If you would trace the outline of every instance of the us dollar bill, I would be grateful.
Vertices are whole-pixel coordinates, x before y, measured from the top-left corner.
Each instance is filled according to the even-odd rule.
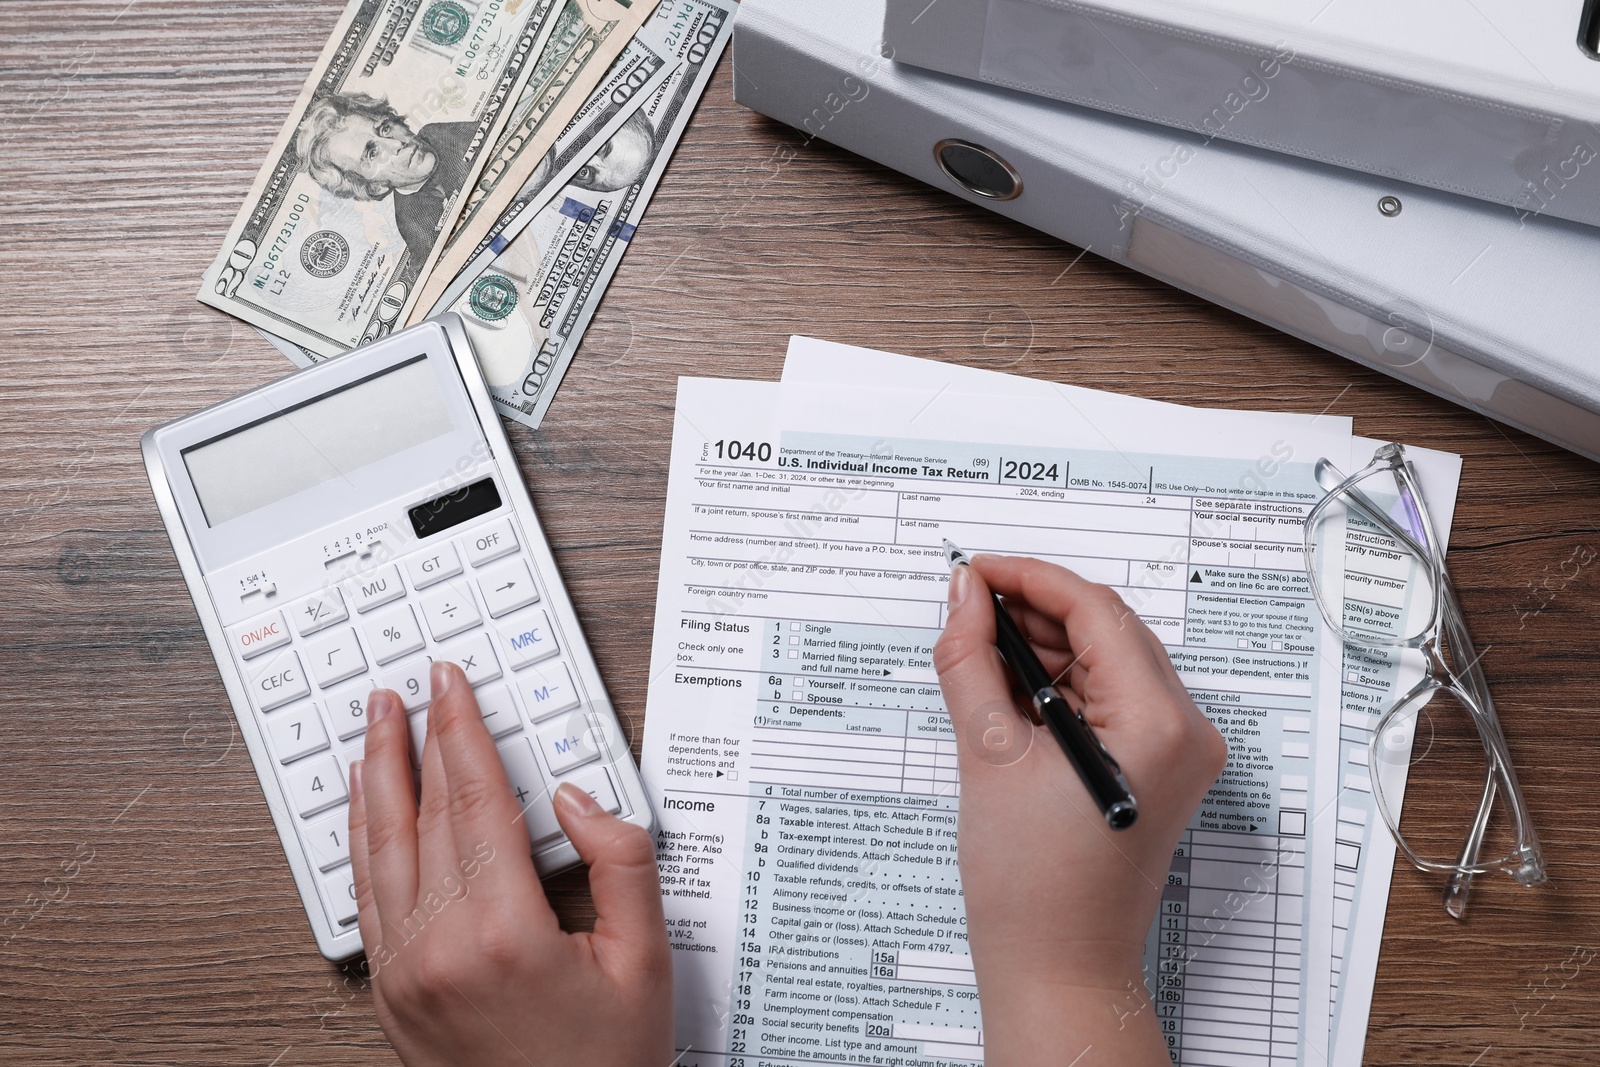
[[[577,178],[597,148],[606,143],[647,100],[651,99],[671,74],[677,62],[666,57],[662,47],[636,36],[575,115],[519,192],[519,199],[513,204],[544,203],[552,193]],[[264,329],[257,328],[265,338],[298,366],[305,367],[330,358]],[[489,247],[498,231],[483,243]]]
[[[409,317],[412,323],[421,319],[503,214],[523,184],[657,5],[658,0],[564,0],[553,32],[526,87],[481,174],[468,191],[462,209]]]
[[[383,336],[405,320],[469,189],[480,174],[557,23],[563,0],[351,0],[271,150],[201,287],[200,300],[320,355],[329,356]],[[626,0],[581,0],[624,10]]]
[[[736,7],[732,0],[663,0],[647,29],[677,63],[669,76],[598,150],[592,153],[571,181],[549,198],[499,250],[485,249],[435,308],[458,312],[465,324],[499,412],[536,429],[541,422],[607,286],[639,226],[652,195],[728,40]]]
[[[467,262],[475,262],[488,249],[490,258],[499,253],[555,192],[569,183],[589,163],[589,157],[615,134],[626,119],[659,90],[678,62],[667,58],[659,46],[644,38],[642,29],[633,39],[583,107],[517,191],[506,210],[474,248]],[[437,299],[426,314],[442,307]],[[416,318],[426,317],[419,302]]]

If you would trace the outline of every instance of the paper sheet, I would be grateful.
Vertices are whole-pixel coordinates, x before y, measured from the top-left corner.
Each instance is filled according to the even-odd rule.
[[[645,756],[646,779],[662,792],[666,889],[680,982],[679,1037],[685,1063],[695,1063],[696,1050],[714,1050],[705,1063],[747,1054],[778,1062],[853,1062],[847,1056],[901,1056],[903,1062],[926,1063],[981,1057],[975,995],[963,967],[953,843],[939,834],[953,826],[953,749],[927,657],[941,620],[945,574],[935,551],[898,543],[900,518],[859,510],[878,494],[943,497],[897,485],[851,486],[858,476],[836,468],[779,468],[780,459],[805,460],[799,449],[830,450],[795,434],[838,434],[828,426],[780,434],[772,415],[777,399],[772,386],[684,381],[681,390],[666,527]],[[1284,812],[1309,811],[1315,777],[1311,748],[1331,758],[1335,745],[1287,740],[1281,727],[1335,722],[1333,715],[1312,715],[1313,685],[1274,694],[1306,714],[1278,714],[1271,746],[1304,746],[1305,756],[1271,753],[1270,809],[1248,822],[1278,844],[1264,868],[1273,881],[1269,914],[1228,913],[1229,907],[1261,905],[1240,895],[1222,911],[1231,938],[1270,928],[1275,949],[1264,972],[1251,973],[1227,956],[1242,949],[1217,937],[1175,951],[1193,967],[1214,967],[1200,986],[1252,982],[1264,999],[1259,1043],[1244,1048],[1238,1026],[1220,1042],[1200,1023],[1203,1001],[1216,995],[1199,987],[1165,1003],[1178,1061],[1201,1062],[1208,1042],[1232,1050],[1233,1062],[1300,1063],[1294,1044],[1302,1025],[1317,1034],[1317,975],[1300,973],[1305,958],[1328,959],[1328,952],[1288,942],[1331,936],[1331,895],[1307,894],[1303,871],[1304,847],[1282,833]],[[1176,496],[1157,482],[1151,454],[1117,451],[1130,430],[1080,421],[1073,459],[1084,481],[1074,494],[1121,494],[1119,500],[1095,505],[1113,513],[1132,498]],[[1192,598],[1184,570],[1147,539],[1142,547],[1156,549],[1152,560],[1121,559],[1122,572],[1103,577],[1149,599],[1151,620],[1169,634],[1184,628],[1187,611],[1170,605]],[[1265,582],[1295,550],[1299,531],[1279,542],[1259,537],[1259,523],[1250,525],[1249,549],[1225,547],[1241,538],[1221,535],[1200,551],[1220,554],[1215,560],[1194,559],[1203,580]],[[1229,898],[1207,885],[1227,868],[1206,852],[1249,812],[1215,806],[1211,805],[1212,828],[1197,827],[1175,895]],[[1223,495],[1232,487],[1222,475],[1244,476],[1269,453],[1240,441],[1243,459],[1169,475],[1170,456],[1161,457],[1162,481]],[[991,506],[1062,508],[1064,500],[1023,497],[1030,484],[960,483],[950,506],[982,487]],[[968,528],[967,547],[1042,552],[1089,571],[1116,565],[1114,558],[1072,555],[1030,543],[987,544]],[[800,882],[778,882],[776,847],[827,849],[838,855],[795,857],[796,862],[828,865],[821,873],[789,874]],[[1212,441],[1228,436],[1202,420],[1144,428],[1143,437]],[[927,885],[927,897],[902,888],[900,904],[924,901],[928,908],[904,907],[905,919],[860,915],[878,908],[886,879],[890,885]],[[1348,422],[1325,418],[1324,441],[1297,444],[1348,459]],[[973,515],[935,513],[944,500],[915,501],[935,510],[906,522],[929,523],[928,546],[946,524],[972,523]],[[1200,675],[1210,654],[1231,661],[1242,654],[1230,644],[1227,653],[1193,651],[1186,667]],[[859,551],[875,564],[872,575],[841,575]],[[1141,534],[1150,538],[1190,547],[1187,529]],[[925,833],[890,835],[896,811]],[[938,413],[938,398],[901,416],[916,422]],[[1142,461],[1146,494],[1135,494],[1128,472]],[[1276,621],[1314,627],[1303,606]],[[798,653],[779,656],[780,671],[761,672],[764,652]],[[1049,521],[1024,530],[1023,541],[1057,532]],[[1216,697],[1237,692],[1238,684],[1211,676]],[[1030,458],[1008,447],[1014,462],[1048,466],[1047,457]],[[1325,1039],[1328,983],[1323,971],[1321,1033]],[[1110,539],[1125,546],[1136,540],[1113,525]],[[1013,414],[994,430],[1004,436],[1020,422]],[[970,447],[965,457],[976,471],[983,447]],[[895,1007],[894,983],[904,984],[905,1009]],[[786,419],[808,408],[785,398]],[[762,818],[813,822],[812,827],[761,822]],[[1161,954],[1156,946],[1151,971],[1160,980]],[[1259,660],[1273,658],[1267,630]],[[1248,518],[1227,519],[1242,536]],[[821,416],[838,410],[835,398],[822,405]],[[891,450],[908,442],[868,441]],[[1282,769],[1303,760],[1304,775]],[[1273,466],[1274,480],[1296,465]],[[869,682],[863,670],[889,671]],[[788,647],[787,638],[821,643]],[[850,696],[849,705],[833,704],[830,697]],[[864,689],[892,685],[900,694]],[[800,844],[797,835],[830,840]],[[1296,936],[1279,943],[1279,927]],[[1290,432],[1316,437],[1297,423]],[[784,796],[786,788],[816,794]],[[930,870],[918,860],[942,859]],[[1316,492],[1307,484],[1301,506]],[[941,416],[923,425],[949,425]],[[833,627],[824,635],[806,626]],[[906,844],[921,839],[929,851]]]
[[[1396,848],[1374,805],[1368,768],[1369,724],[1400,694],[1406,692],[1423,676],[1422,654],[1408,651],[1403,657],[1347,650],[1341,713],[1338,830],[1335,858],[1333,1000],[1330,1060],[1334,1067],[1360,1067],[1362,1058]],[[1448,545],[1461,471],[1461,458],[1454,454],[1408,445],[1405,450],[1415,469],[1439,538]],[[1381,441],[1358,437],[1353,440],[1351,472],[1366,464]],[[1405,782],[1401,775],[1386,787],[1386,796],[1403,797]],[[1397,761],[1396,767],[1403,772],[1405,761]]]
[[[1348,421],[1204,411],[1165,405],[1158,420],[1125,397],[1101,406],[1098,394],[984,398],[954,389],[906,388],[895,394],[867,389],[857,373],[846,398],[834,387],[786,382],[783,405],[786,427],[803,422],[828,431],[871,427],[901,439],[929,425],[971,441],[1052,444],[1072,451],[1098,444],[1105,477],[1094,479],[1133,504],[1129,490],[1150,484],[1182,489],[1158,506],[1189,505],[1191,525],[1173,542],[1140,544],[1136,518],[1108,531],[1129,556],[1126,576],[1107,572],[1103,555],[1056,560],[1116,587],[1164,641],[1201,706],[1228,734],[1234,757],[1179,850],[1147,960],[1155,1004],[1177,1062],[1299,1063],[1301,1039],[1319,1063],[1329,1021],[1316,999],[1329,987],[1325,964],[1330,952],[1335,703],[1327,686],[1318,694],[1278,684],[1271,626],[1295,626],[1280,616],[1290,603],[1315,616],[1308,600],[1292,600],[1291,571],[1300,565],[1300,516],[1320,494],[1314,485],[1297,495],[1283,481],[1297,453],[1307,476],[1311,457],[1348,451]],[[1229,833],[1215,818],[1228,803],[1287,809],[1276,823],[1268,817]],[[1194,463],[1196,441],[1236,460],[1211,467],[1213,480],[1173,473]],[[1153,596],[1147,585],[1150,560],[1180,564],[1177,585]],[[953,533],[952,538],[971,547],[1050,556],[1047,548],[1007,541],[1008,529],[996,544]],[[1306,850],[1292,859],[1268,853],[1262,836],[1288,825],[1307,834],[1277,836]],[[1320,776],[1279,760],[1291,753],[1321,767]],[[1208,561],[1260,568],[1238,573],[1207,569]],[[1337,655],[1320,665],[1331,683],[1337,678]],[[1074,474],[1069,493],[1080,499],[1088,482]],[[1251,497],[1250,502],[1205,500],[1217,493]],[[1292,1017],[1285,1000],[1296,993],[1306,1000]],[[991,498],[981,504],[985,513],[1003,505]],[[1284,916],[1287,907],[1301,908],[1292,924]],[[1306,619],[1305,630],[1320,630],[1320,619]],[[1275,786],[1285,800],[1265,798]],[[1328,732],[1317,740],[1313,724]]]
[[[1334,893],[1331,966],[1332,1006],[1328,1060],[1336,1067],[1360,1067],[1396,849],[1373,806],[1365,754],[1371,717],[1396,693],[1409,689],[1421,675],[1420,656],[1408,654],[1402,669],[1390,656],[1380,670],[1359,672],[1353,680],[1346,672],[1341,702],[1339,794],[1334,868],[1330,891]],[[1119,408],[1128,418],[1150,420],[1175,407],[1155,401],[1096,392],[1078,387],[870,350],[802,337],[791,338],[783,380],[819,384],[848,380],[875,387],[918,385],[928,388],[998,396],[1059,397],[1104,405],[1101,410]],[[1460,456],[1410,445],[1406,450],[1419,476],[1441,539],[1447,544],[1461,469]],[[1354,437],[1347,474],[1364,464],[1381,442]],[[1390,789],[1397,798],[1403,794],[1403,778]],[[1288,416],[1316,423],[1323,416]],[[1260,417],[1252,413],[1235,413],[1236,420]]]

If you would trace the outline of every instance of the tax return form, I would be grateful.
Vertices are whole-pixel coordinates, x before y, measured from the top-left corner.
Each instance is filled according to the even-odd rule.
[[[1421,654],[1408,651],[1401,660],[1395,653],[1348,649],[1341,683],[1340,770],[1337,807],[1321,816],[1337,818],[1333,879],[1331,982],[1333,996],[1328,1061],[1336,1067],[1360,1067],[1396,850],[1374,806],[1367,766],[1371,722],[1398,694],[1408,691],[1423,675]],[[915,383],[931,388],[1015,396],[1108,397],[1101,393],[1052,382],[882,352],[803,337],[790,340],[783,381],[825,384],[842,380],[885,386]],[[1461,469],[1459,455],[1410,445],[1406,451],[1419,477],[1442,543],[1448,543]],[[1115,398],[1128,417],[1158,418],[1173,405],[1121,395]],[[1356,436],[1353,441],[1350,472],[1364,464],[1381,442]],[[1388,764],[1396,780],[1389,785],[1389,795],[1398,798],[1404,793],[1405,760]],[[1354,558],[1346,579],[1359,587],[1366,584]]]
[[[1207,802],[1176,859],[1165,909],[1187,939],[1195,910],[1215,928],[1163,950],[1159,929],[1151,944],[1154,1002],[1131,989],[1128,1009],[1161,1013],[1177,1062],[1303,1063],[1302,1027],[1317,1063],[1326,1053],[1329,971],[1304,962],[1327,958],[1332,896],[1307,887],[1308,812],[1328,809],[1338,739],[1312,733],[1337,726],[1337,661],[1305,589],[1297,521],[1318,494],[1309,470],[1317,454],[1349,462],[1349,422],[1198,412],[1107,432],[1077,410],[1048,421],[1019,415],[1017,398],[979,420],[966,400],[953,412],[928,401],[895,417],[918,430],[881,426],[892,406],[851,387],[878,427],[861,437],[859,424],[794,426],[796,415],[845,416],[837,387],[816,410],[771,384],[682,381],[666,522],[644,763],[647,782],[661,791],[662,865],[680,987],[679,1043],[686,1063],[957,1063],[981,1059],[981,1035],[954,866],[955,749],[931,667],[947,579],[934,548],[944,534],[973,547],[1044,554],[1121,587],[1179,653],[1181,669],[1242,756]],[[1019,426],[1050,425],[1049,443],[1015,442]],[[929,442],[959,425],[965,440]],[[1195,456],[1194,440],[1223,455]]]

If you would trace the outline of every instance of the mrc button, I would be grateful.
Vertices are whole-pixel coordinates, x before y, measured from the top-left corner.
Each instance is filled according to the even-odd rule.
[[[515,531],[508,517],[500,519],[467,534],[462,539],[468,559],[475,568],[516,550],[519,546]]]
[[[541,609],[524,613],[500,629],[507,658],[512,670],[517,670],[556,654],[559,648],[545,611]]]
[[[291,636],[281,611],[275,610],[229,629],[228,634],[231,645],[240,658],[247,660],[287,643]]]

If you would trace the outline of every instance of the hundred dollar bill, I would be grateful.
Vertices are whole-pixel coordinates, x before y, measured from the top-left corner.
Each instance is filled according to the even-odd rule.
[[[467,191],[481,171],[555,26],[562,0],[351,0],[278,137],[202,286],[199,299],[325,357],[384,335],[404,321]],[[618,0],[582,0],[590,4],[618,4]]]
[[[500,413],[536,428],[543,418],[605,290],[644,215],[650,199],[725,46],[737,6],[730,0],[663,0],[648,28],[679,63],[661,87],[587,160],[583,168],[495,256],[488,250],[455,284],[439,306],[461,314]]]
[[[596,149],[607,142],[665,82],[678,62],[664,57],[661,46],[636,37],[625,50],[569,124],[522,188],[517,203],[541,204],[554,192],[580,176]],[[329,358],[258,327],[263,336],[298,366],[305,367]]]
[[[474,262],[488,249],[490,258],[504,248],[556,191],[568,184],[589,163],[589,157],[617,131],[629,115],[656,93],[678,62],[664,57],[660,46],[646,40],[641,29],[567,127],[516,192],[507,209],[472,250],[466,262]],[[429,306],[420,301],[413,310],[413,322],[447,306],[436,298]],[[439,296],[451,288],[448,283],[438,289]],[[437,269],[434,278],[443,277]]]
[[[525,180],[655,8],[659,0],[564,0],[556,25],[523,94],[480,175],[469,190],[455,225],[427,279],[408,322],[420,320],[509,206]]]
[[[268,342],[298,367],[302,369],[324,361],[331,357],[322,356],[259,327],[255,327],[256,331]]]

